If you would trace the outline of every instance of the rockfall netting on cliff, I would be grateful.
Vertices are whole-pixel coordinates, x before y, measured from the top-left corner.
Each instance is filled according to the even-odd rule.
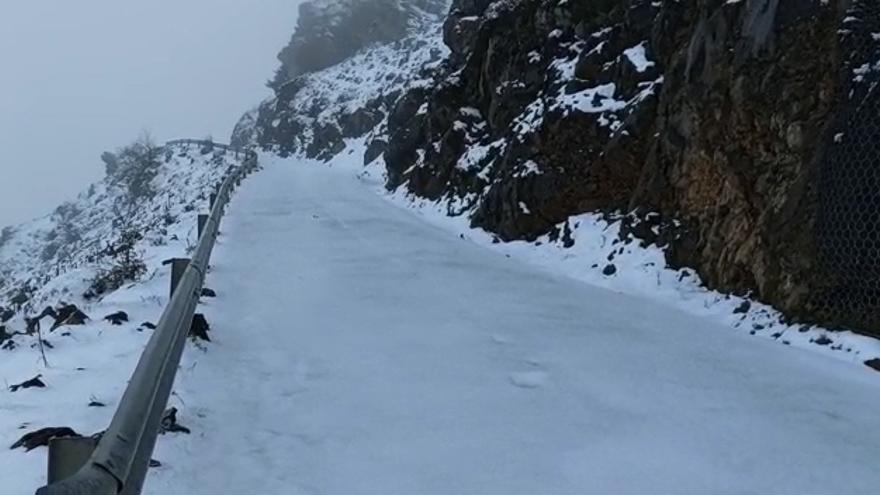
[[[820,167],[819,194],[819,214],[817,220],[817,236],[819,248],[819,265],[825,278],[824,285],[815,292],[817,311],[822,318],[865,329],[880,336],[880,86],[880,4],[865,1],[856,3],[843,21],[841,32],[841,52],[846,57],[843,64],[841,102]]]

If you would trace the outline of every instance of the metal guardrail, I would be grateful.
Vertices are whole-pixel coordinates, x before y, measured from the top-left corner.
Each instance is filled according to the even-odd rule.
[[[212,198],[210,215],[200,221],[202,231],[197,248],[178,282],[160,320],[139,361],[110,424],[87,459],[82,458],[82,444],[65,447],[64,441],[50,443],[50,460],[64,456],[67,447],[70,458],[79,455],[84,464],[74,468],[75,472],[65,479],[53,479],[51,465],[49,484],[36,491],[37,495],[136,495],[140,493],[145,479],[164,413],[200,296],[211,254],[218,234],[220,222],[234,188],[258,166],[256,152],[210,143],[217,147],[247,154],[242,166],[232,167]],[[167,143],[167,147],[182,144],[206,144],[210,142],[193,140],[180,140]]]
[[[203,140],[195,139],[179,139],[166,142],[166,146],[185,145],[197,145],[212,149],[216,148],[236,153],[240,153],[249,155],[255,153],[251,150],[245,149],[229,145],[214,142],[210,140],[202,139]]]

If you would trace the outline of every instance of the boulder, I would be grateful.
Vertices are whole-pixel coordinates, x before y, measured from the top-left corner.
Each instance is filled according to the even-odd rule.
[[[77,437],[82,437],[72,429],[68,427],[50,427],[30,432],[21,437],[18,441],[11,445],[10,449],[24,448],[27,452],[41,446],[48,446],[50,440],[54,438]]]

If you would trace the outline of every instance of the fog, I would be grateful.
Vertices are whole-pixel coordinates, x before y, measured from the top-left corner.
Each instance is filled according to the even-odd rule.
[[[17,223],[51,212],[60,202],[73,196],[103,175],[100,153],[128,143],[147,130],[156,140],[211,136],[225,143],[240,114],[270,95],[264,84],[277,66],[276,53],[287,42],[296,24],[297,0],[155,0],[144,2],[110,0],[0,1],[0,225]]]

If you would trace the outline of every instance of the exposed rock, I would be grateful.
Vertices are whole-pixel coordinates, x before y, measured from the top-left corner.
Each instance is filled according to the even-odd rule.
[[[373,139],[369,144],[365,152],[364,159],[364,165],[368,165],[377,159],[384,154],[387,148],[388,143],[381,139]]]
[[[27,303],[30,298],[26,292],[21,292],[13,297],[10,301],[16,311],[20,311],[23,305]]]
[[[621,241],[664,247],[670,268],[691,267],[709,287],[770,303],[795,320],[852,327],[880,336],[880,221],[873,212],[880,203],[880,188],[864,185],[880,182],[879,126],[880,94],[873,90],[880,81],[880,38],[880,5],[865,0],[712,2],[706,1],[601,0],[585,2],[454,0],[442,36],[452,53],[448,60],[419,74],[432,79],[430,84],[394,85],[401,75],[390,74],[389,91],[352,107],[315,96],[309,77],[298,77],[276,88],[276,97],[248,115],[254,142],[283,154],[302,152],[324,160],[344,150],[346,137],[368,136],[365,164],[384,156],[389,190],[403,186],[412,194],[447,204],[450,215],[464,215],[499,240],[535,240],[544,235],[556,235],[571,216],[587,212],[614,214],[621,227]]]
[[[88,407],[95,407],[100,408],[107,407],[105,406],[107,405],[102,402],[95,400],[91,400],[88,405]]]
[[[864,362],[865,365],[877,371],[880,371],[880,359],[875,358]]]
[[[604,268],[602,272],[604,276],[611,276],[617,273],[617,269],[615,265],[613,264],[609,264],[604,267]]]
[[[142,329],[145,329],[154,330],[157,328],[156,325],[150,322],[145,322],[140,325],[141,330]]]
[[[166,410],[161,421],[160,429],[160,433],[164,434],[167,433],[173,433],[178,432],[187,434],[191,433],[190,429],[179,424],[177,420],[177,414],[178,410],[173,407]]]
[[[852,324],[865,330],[879,327],[880,301],[874,288],[880,281],[880,262],[866,274],[861,260],[878,257],[857,252],[860,240],[879,226],[856,220],[858,208],[880,203],[880,193],[852,194],[856,183],[821,182],[821,166],[846,117],[871,110],[880,98],[866,93],[868,85],[851,83],[853,72],[880,60],[880,44],[869,35],[880,30],[880,8],[870,2],[658,2],[639,0],[557,4],[529,0],[493,3],[456,0],[443,32],[454,55],[428,93],[422,87],[401,98],[387,123],[390,139],[385,153],[389,189],[404,183],[411,192],[432,200],[476,198],[468,205],[473,224],[498,234],[502,240],[534,239],[553,230],[572,215],[587,212],[644,210],[681,223],[672,236],[642,228],[641,235],[664,244],[671,267],[693,266],[709,286],[738,294],[750,293],[801,320]],[[850,244],[847,252],[822,252],[823,235],[846,224],[850,230],[836,235]],[[840,217],[817,230],[817,224],[843,196],[853,198]],[[842,189],[824,203],[820,191],[837,183]],[[476,110],[477,123],[459,116],[464,107]],[[475,162],[472,151],[478,146],[489,149]],[[863,102],[870,96],[870,104],[849,109],[847,101]],[[863,133],[859,143],[876,142],[876,137]],[[845,29],[839,29],[844,17],[854,18]],[[862,78],[880,78],[868,69]]]
[[[72,429],[68,427],[48,427],[25,434],[9,448],[12,450],[23,447],[27,452],[41,446],[48,446],[50,440],[54,438],[77,437],[82,437]]]
[[[736,307],[733,311],[734,314],[746,314],[751,308],[751,302],[748,300],[744,300],[741,304]]]
[[[123,311],[118,311],[118,312],[105,316],[103,319],[109,322],[113,325],[119,326],[129,321],[129,317],[127,313]]]
[[[213,298],[217,297],[217,295],[215,291],[209,288],[202,288],[201,293],[201,297],[209,298]]]
[[[11,339],[16,335],[21,335],[21,332],[12,332],[10,333],[5,325],[0,325],[0,348],[10,350],[15,347],[15,342]]]
[[[55,322],[50,330],[53,331],[62,326],[75,326],[84,325],[90,318],[75,305],[74,304],[63,304],[56,309],[55,310]]]
[[[210,327],[204,315],[200,313],[194,315],[189,335],[194,339],[198,339],[210,342],[211,340],[208,334]]]
[[[41,380],[41,375],[37,375],[37,376],[31,379],[25,381],[19,384],[9,386],[9,390],[12,392],[16,392],[21,389],[34,388],[45,388],[46,384]]]
[[[401,39],[406,33],[411,19],[427,14],[440,14],[445,6],[445,2],[437,0],[311,0],[300,4],[297,28],[289,43],[277,56],[282,65],[269,85],[279,91],[285,84],[303,74],[328,67],[341,61],[371,43],[386,43]]]

